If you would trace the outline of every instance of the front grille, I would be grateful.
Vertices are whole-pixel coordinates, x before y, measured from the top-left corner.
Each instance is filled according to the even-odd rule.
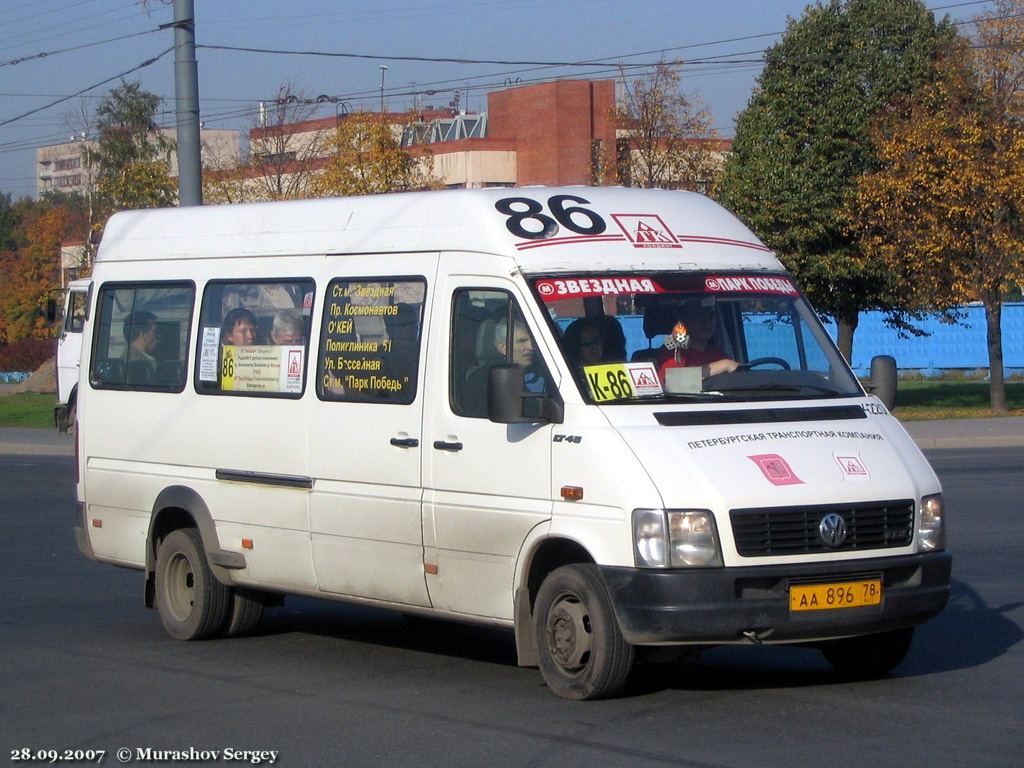
[[[914,519],[914,503],[911,499],[838,505],[824,505],[738,509],[729,511],[738,555],[748,557],[799,554],[904,547],[912,542]],[[846,538],[841,545],[827,546],[818,532],[823,517],[834,512],[843,518],[846,528]]]

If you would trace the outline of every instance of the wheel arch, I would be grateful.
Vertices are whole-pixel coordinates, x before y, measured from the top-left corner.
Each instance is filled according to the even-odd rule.
[[[197,528],[211,572],[218,581],[229,586],[233,583],[228,570],[245,567],[244,557],[238,553],[228,553],[221,550],[214,520],[203,498],[193,489],[186,486],[174,485],[162,490],[154,502],[146,542],[146,565],[145,606],[154,607],[156,553],[162,539],[175,530],[186,528]]]
[[[518,664],[522,666],[538,666],[536,643],[533,630],[533,609],[539,589],[547,575],[559,567],[577,563],[596,563],[595,559],[586,547],[576,540],[563,536],[549,536],[534,541],[524,559],[514,598],[514,627]]]

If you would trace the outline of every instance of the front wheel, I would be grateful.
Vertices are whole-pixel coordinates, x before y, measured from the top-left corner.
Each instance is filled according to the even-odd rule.
[[[593,564],[575,564],[558,568],[546,577],[539,590],[534,608],[534,624],[540,668],[548,687],[559,696],[577,700],[609,697],[619,692],[625,684],[633,665],[634,649],[622,636],[614,615],[609,596]]]
[[[837,672],[844,677],[854,679],[866,679],[885,675],[903,661],[909,651],[913,637],[914,627],[910,627],[882,633],[848,638],[829,642],[821,648],[826,659]]]
[[[197,640],[219,634],[225,626],[228,617],[230,590],[215,579],[209,568],[200,536],[195,528],[174,530],[160,544],[157,554],[156,579],[156,604],[164,627],[172,637],[182,640]]]

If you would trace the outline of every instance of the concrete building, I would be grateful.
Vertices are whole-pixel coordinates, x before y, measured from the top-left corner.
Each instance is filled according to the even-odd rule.
[[[83,138],[71,140],[60,144],[41,147],[36,150],[37,186],[37,196],[52,191],[85,193],[92,184],[94,173],[85,163],[83,157],[85,150],[95,147],[95,141]],[[205,130],[201,130],[202,154],[204,164],[215,158],[237,155],[240,135],[237,130]],[[177,157],[175,152],[170,152],[171,176],[177,177]],[[162,129],[162,133],[173,142],[177,133],[171,129]]]

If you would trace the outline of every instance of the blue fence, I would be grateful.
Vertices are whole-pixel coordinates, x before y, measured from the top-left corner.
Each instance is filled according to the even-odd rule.
[[[30,374],[23,372],[0,372],[0,383],[19,383],[27,379]]]
[[[915,324],[929,335],[901,338],[897,330],[885,326],[883,312],[866,312],[861,314],[854,338],[853,367],[858,376],[869,375],[871,358],[876,355],[892,355],[901,371],[916,371],[930,376],[951,370],[971,371],[989,368],[984,308],[979,305],[962,308],[963,319],[957,324],[942,323],[937,316],[930,316]],[[1006,375],[1024,375],[1024,303],[1008,303],[1003,305],[1001,326],[1004,368]],[[641,324],[643,317],[619,315],[619,320],[625,334],[629,352],[649,346]],[[769,341],[763,341],[757,348],[767,354],[786,357],[786,349],[766,353]],[[838,336],[835,323],[826,323],[826,327],[834,340]],[[571,320],[563,319],[558,322],[563,329]],[[660,346],[661,337],[655,337],[656,346]]]
[[[988,359],[984,308],[978,304],[963,308],[963,319],[955,325],[946,324],[931,316],[916,325],[931,335],[918,337],[900,338],[898,332],[884,325],[882,312],[865,312],[860,315],[858,327],[854,335],[853,368],[858,375],[866,375],[869,371],[871,357],[882,354],[893,355],[900,370],[920,371],[926,375],[934,375],[946,370],[963,370],[988,369]],[[1024,303],[1008,303],[1003,305],[1001,322],[1003,361],[1006,375],[1024,374]],[[826,324],[831,336],[836,339],[836,325]]]

